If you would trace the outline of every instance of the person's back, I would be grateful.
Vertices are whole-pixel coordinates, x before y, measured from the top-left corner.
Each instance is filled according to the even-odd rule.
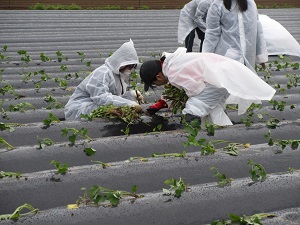
[[[268,61],[268,55],[261,25],[258,20],[258,15],[256,5],[254,0],[215,0],[211,6],[207,18],[207,25],[206,36],[203,48],[203,52],[212,52],[234,59],[243,63],[254,71],[255,63],[263,63]],[[246,2],[246,6],[243,10],[237,1]],[[232,1],[229,9],[226,8],[224,3]]]

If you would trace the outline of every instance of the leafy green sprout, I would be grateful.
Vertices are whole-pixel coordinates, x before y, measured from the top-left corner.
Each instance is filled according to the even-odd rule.
[[[27,110],[31,109],[35,110],[35,108],[31,103],[27,102],[23,102],[15,105],[10,105],[9,107],[9,111],[12,112],[18,111],[23,112],[27,111]]]
[[[92,156],[96,154],[96,150],[93,148],[86,148],[85,147],[84,152],[87,156]]]
[[[262,182],[266,180],[267,175],[266,171],[262,165],[254,162],[254,161],[249,159],[247,165],[252,167],[251,168],[249,171],[249,172],[251,176],[252,181],[257,182],[259,181]]]
[[[54,114],[50,113],[49,114],[49,118],[43,120],[43,124],[47,126],[49,126],[54,123],[60,123],[60,121]]]
[[[278,101],[272,99],[272,100],[269,101],[269,104],[270,102],[273,106],[273,108],[271,109],[276,110],[283,111],[286,105],[286,103],[287,102],[283,101],[278,102]]]
[[[156,131],[161,132],[162,128],[162,124],[161,124],[157,125],[157,126],[153,128],[153,132],[158,132]]]
[[[223,187],[231,184],[231,183],[233,179],[231,178],[226,178],[226,175],[221,173],[220,173],[219,169],[213,166],[210,170],[213,170],[214,171],[214,175],[213,176],[218,178],[218,186]]]
[[[67,57],[63,55],[61,51],[57,51],[56,53],[58,62],[62,62],[63,60],[68,61],[68,58]]]
[[[6,148],[11,150],[15,148],[15,147],[10,144],[2,137],[0,137],[0,146],[1,144],[5,146]]]
[[[0,171],[0,179],[6,177],[15,178],[19,179],[18,178],[22,177],[21,172],[8,172]]]
[[[103,161],[95,161],[91,160],[91,162],[96,163],[101,165],[103,169],[106,169],[107,167],[111,167],[111,164],[102,162]]]
[[[54,165],[56,167],[57,171],[56,173],[58,174],[65,175],[68,171],[68,164],[61,164],[60,162],[53,160],[50,162],[50,165]]]
[[[37,137],[38,145],[37,149],[42,149],[46,146],[50,146],[54,144],[54,142],[49,138],[40,138],[38,135]]]
[[[0,215],[0,221],[2,220],[6,220],[8,219],[13,220],[17,220],[21,218],[22,217],[29,215],[33,213],[35,214],[40,210],[37,208],[35,208],[31,205],[27,203],[26,203],[21,206],[18,207],[12,214],[8,214]],[[26,213],[21,213],[21,212],[24,209],[26,209],[30,211]]]
[[[50,94],[49,93],[47,94],[46,95],[44,99],[44,101],[48,102],[50,104],[45,108],[48,109],[52,109],[53,107],[57,109],[64,107],[64,105],[57,100]]]
[[[233,214],[229,214],[230,221],[225,220],[225,219],[212,222],[210,225],[231,225],[235,224],[244,225],[263,225],[262,221],[260,221],[264,218],[268,218],[277,216],[274,214],[264,213],[260,213],[251,216],[247,216],[245,215],[241,216]]]
[[[264,137],[269,139],[268,141],[268,145],[271,146],[281,146],[282,151],[283,150],[288,146],[289,146],[294,150],[298,148],[300,144],[300,140],[293,140],[295,139],[285,140],[271,137],[271,134],[270,129],[267,134],[264,135]]]
[[[40,58],[42,62],[43,62],[51,61],[51,58],[47,56],[42,52],[41,54],[40,52]]]
[[[129,160],[131,162],[135,160],[139,160],[143,162],[147,162],[150,160],[148,158],[136,156],[134,157],[130,157]]]
[[[189,184],[185,184],[181,177],[179,180],[178,180],[174,178],[170,179],[169,179],[163,182],[165,183],[163,184],[170,185],[170,188],[168,189],[163,188],[163,191],[164,195],[173,195],[178,198],[180,198],[183,192],[187,191],[188,189]]]
[[[112,206],[117,206],[120,202],[122,198],[127,197],[140,198],[144,196],[140,195],[136,194],[137,189],[137,185],[132,186],[132,192],[116,190],[105,188],[101,186],[95,185],[93,185],[88,192],[85,187],[80,189],[84,191],[84,193],[83,197],[79,197],[79,198],[76,202],[77,205],[82,205],[80,204],[87,205],[99,205],[99,203],[104,203],[105,201],[109,201]]]
[[[156,158],[157,157],[178,157],[185,158],[186,156],[186,151],[181,152],[183,153],[170,153],[158,154],[156,153],[152,154],[152,157]]]
[[[83,128],[82,128],[79,130],[78,130],[75,128],[65,128],[61,130],[61,135],[64,136],[68,136],[68,140],[71,142],[71,145],[74,145],[77,138],[77,135],[79,135],[84,138],[88,140],[88,141],[92,141],[92,140],[87,134],[88,130]],[[70,131],[73,134],[69,135]]]
[[[191,146],[199,146],[201,150],[201,154],[204,155],[210,155],[214,154],[217,150],[214,145],[218,145],[222,144],[222,145],[226,144],[228,145],[222,148],[227,154],[236,156],[237,154],[238,156],[238,148],[247,148],[251,145],[249,143],[245,144],[232,142],[224,140],[212,140],[208,141],[204,138],[202,138],[196,139],[198,133],[201,128],[201,123],[196,119],[189,123],[185,123],[185,127],[184,130],[189,134],[188,137],[188,141],[184,143],[184,147]]]
[[[26,64],[27,66],[28,64],[32,59],[31,58],[27,53],[28,52],[24,50],[20,50],[17,52],[20,56],[21,54],[21,61],[25,62]]]

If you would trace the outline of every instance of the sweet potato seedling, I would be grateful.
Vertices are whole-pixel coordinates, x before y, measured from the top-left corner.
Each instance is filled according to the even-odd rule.
[[[74,145],[77,138],[77,135],[79,135],[84,138],[88,140],[88,141],[92,141],[92,140],[87,134],[88,130],[83,128],[82,128],[79,130],[78,130],[74,128],[65,128],[61,130],[61,135],[64,136],[68,136],[69,140],[70,141],[72,146]],[[70,135],[69,136],[67,135],[70,133],[69,132],[73,133]]]
[[[55,173],[59,174],[64,175],[68,172],[68,164],[61,164],[61,163],[54,160],[53,160],[49,163],[55,166],[57,170],[58,171]]]
[[[115,190],[102,187],[103,186],[93,185],[88,192],[85,188],[80,189],[84,191],[84,196],[82,197],[78,197],[80,198],[76,201],[77,205],[85,205],[83,206],[92,205],[99,205],[99,203],[104,203],[105,201],[109,201],[112,206],[117,206],[124,197],[128,197],[139,198],[143,197],[143,195],[136,195],[137,187],[135,184],[132,188],[132,192]]]
[[[2,220],[6,220],[8,219],[16,221],[22,217],[29,215],[33,213],[35,214],[40,210],[37,208],[35,208],[31,205],[27,203],[26,203],[21,206],[18,207],[12,214],[8,214],[0,215],[0,221]],[[26,213],[21,213],[21,212],[24,209],[26,209],[30,211]]]
[[[253,161],[249,159],[247,165],[252,167],[251,168],[249,171],[249,172],[251,176],[252,181],[256,182],[260,181],[261,182],[265,181],[267,176],[266,172],[264,168],[261,164],[256,163]]]
[[[214,175],[213,176],[218,178],[218,183],[217,181],[218,186],[222,187],[230,185],[233,179],[231,178],[226,178],[226,175],[221,173],[220,173],[219,169],[213,166],[210,170],[213,170],[214,171]]]
[[[163,191],[164,195],[173,195],[178,198],[181,197],[182,193],[188,190],[188,188],[189,184],[185,184],[181,177],[177,182],[177,179],[171,178],[173,179],[169,179],[164,182],[165,184],[170,185],[170,188],[168,189],[163,188]]]
[[[8,172],[0,171],[0,179],[6,177],[15,178],[19,179],[18,178],[22,177],[21,172]]]

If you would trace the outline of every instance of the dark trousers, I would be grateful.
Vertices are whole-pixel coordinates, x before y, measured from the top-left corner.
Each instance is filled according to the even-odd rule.
[[[195,29],[191,31],[189,35],[186,37],[185,42],[185,47],[187,48],[187,52],[192,52],[194,41],[195,35],[195,31],[196,31],[200,40],[201,40],[200,49],[199,51],[202,52],[202,47],[205,36],[205,33],[201,31],[197,26]]]

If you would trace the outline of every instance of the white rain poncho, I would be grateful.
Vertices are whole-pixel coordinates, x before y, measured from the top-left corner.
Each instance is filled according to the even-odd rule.
[[[130,90],[126,92],[127,85],[124,80],[128,77],[119,74],[120,67],[132,64],[138,64],[138,57],[132,41],[130,41],[125,43],[108,58],[105,60],[105,64],[97,68],[80,83],[76,88],[65,107],[64,111],[66,120],[73,119],[79,119],[81,114],[89,114],[100,106],[112,104],[116,106],[125,106],[127,105],[132,106],[138,103],[133,100]]]
[[[163,53],[166,57],[162,69],[163,74],[167,77],[170,83],[174,86],[185,91],[189,98],[184,110],[183,113],[188,113],[202,117],[210,114],[212,120],[215,124],[224,125],[232,125],[228,117],[224,112],[221,105],[209,109],[210,111],[201,109],[201,104],[199,104],[199,100],[205,103],[209,102],[213,93],[202,93],[205,88],[212,85],[221,89],[220,95],[226,98],[229,97],[226,102],[232,104],[238,104],[238,115],[243,114],[251,104],[263,100],[271,100],[275,93],[275,90],[248,68],[242,64],[236,61],[226,57],[212,53],[186,53],[186,48],[179,47],[174,53]],[[224,93],[223,89],[226,89],[230,96]],[[226,99],[220,99],[220,103],[224,103]],[[206,111],[205,115],[200,113]],[[201,99],[197,97],[201,95]]]
[[[192,0],[192,1],[188,3],[181,9],[180,14],[178,26],[178,42],[182,44],[184,43],[185,39],[190,32],[198,26],[204,33],[206,29],[206,18],[209,7],[213,0]]]
[[[263,30],[259,19],[256,5],[254,0],[248,0],[248,9],[244,12],[240,12],[236,0],[232,0],[232,3],[230,11],[226,9],[223,3],[223,0],[215,0],[212,4],[208,12],[206,23],[207,27],[202,52],[209,52],[218,54],[237,60],[244,64],[254,72],[255,72],[255,63],[264,63],[268,61],[268,55],[263,34]]]
[[[300,58],[300,46],[298,42],[296,40],[280,23],[273,19],[272,19],[266,15],[259,15],[259,19],[262,25],[264,35],[267,47],[268,54],[271,55],[280,55],[278,54],[286,55],[290,55],[299,56]]]

